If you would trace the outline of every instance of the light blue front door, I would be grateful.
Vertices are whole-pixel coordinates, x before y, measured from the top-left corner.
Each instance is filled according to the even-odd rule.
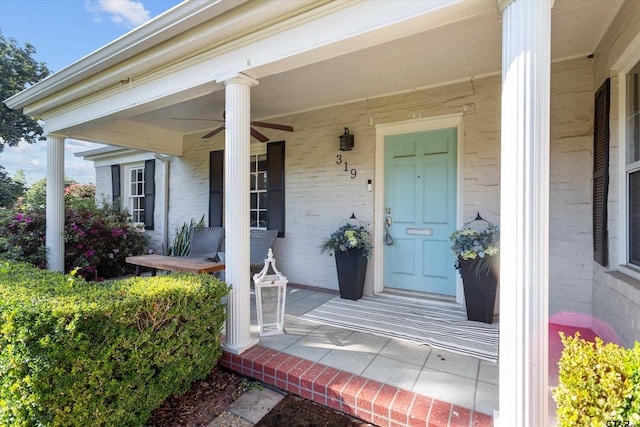
[[[456,282],[453,254],[450,249],[449,237],[456,227],[456,210],[457,128],[444,129],[389,136],[385,137],[385,217],[392,224],[388,228],[393,244],[384,246],[384,287],[455,296]]]

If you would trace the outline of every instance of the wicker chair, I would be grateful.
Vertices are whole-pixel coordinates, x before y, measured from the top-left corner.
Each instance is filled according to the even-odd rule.
[[[250,266],[253,272],[254,269],[261,270],[268,255],[269,248],[273,248],[275,242],[277,237],[278,231],[276,230],[250,229]]]
[[[204,227],[195,229],[192,232],[190,242],[190,252],[185,258],[195,259],[203,261],[210,261],[216,259],[224,234],[224,227]]]

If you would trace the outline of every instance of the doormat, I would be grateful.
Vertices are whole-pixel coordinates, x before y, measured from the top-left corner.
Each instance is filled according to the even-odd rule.
[[[347,415],[320,405],[314,402],[293,394],[289,394],[283,399],[254,426],[257,427],[280,427],[284,426],[291,427],[362,427],[373,425],[356,419]]]
[[[466,311],[462,306],[450,303],[409,298],[383,294],[370,297],[364,297],[356,301],[336,297],[301,316],[300,319],[392,338],[402,339],[444,350],[493,362],[498,362],[499,325],[467,320]]]

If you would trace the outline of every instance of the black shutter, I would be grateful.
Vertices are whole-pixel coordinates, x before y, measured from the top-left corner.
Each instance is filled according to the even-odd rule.
[[[610,101],[610,79],[607,79],[595,94],[594,123],[593,175],[593,240],[594,260],[603,266],[608,266],[608,236],[607,223],[608,219],[607,208],[609,177],[609,123]]]
[[[267,148],[267,229],[278,229],[278,237],[284,237],[285,229],[285,177],[284,173],[285,165],[285,141],[268,143]]]
[[[144,179],[145,183],[144,188],[145,195],[144,206],[144,221],[145,229],[150,230],[154,230],[154,218],[155,196],[155,159],[145,160]]]
[[[111,166],[112,188],[112,203],[115,208],[121,209],[120,201],[121,193],[121,187],[120,165],[116,164]]]
[[[210,188],[209,193],[209,227],[222,227],[224,214],[223,208],[224,187],[224,151],[222,150],[210,152],[209,184]]]

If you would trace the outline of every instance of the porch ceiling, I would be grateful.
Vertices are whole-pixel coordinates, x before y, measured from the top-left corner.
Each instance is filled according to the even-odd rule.
[[[444,26],[386,42],[351,53],[271,75],[266,67],[250,69],[250,74],[258,77],[260,84],[252,89],[252,117],[257,120],[266,119],[351,101],[377,97],[501,72],[501,19],[495,0],[488,0],[494,6],[473,17]],[[623,0],[556,0],[552,12],[552,60],[592,54]],[[184,134],[203,131],[217,126],[216,122],[178,120],[170,117],[221,118],[224,107],[224,91],[220,90],[213,93],[130,118],[134,122]]]

